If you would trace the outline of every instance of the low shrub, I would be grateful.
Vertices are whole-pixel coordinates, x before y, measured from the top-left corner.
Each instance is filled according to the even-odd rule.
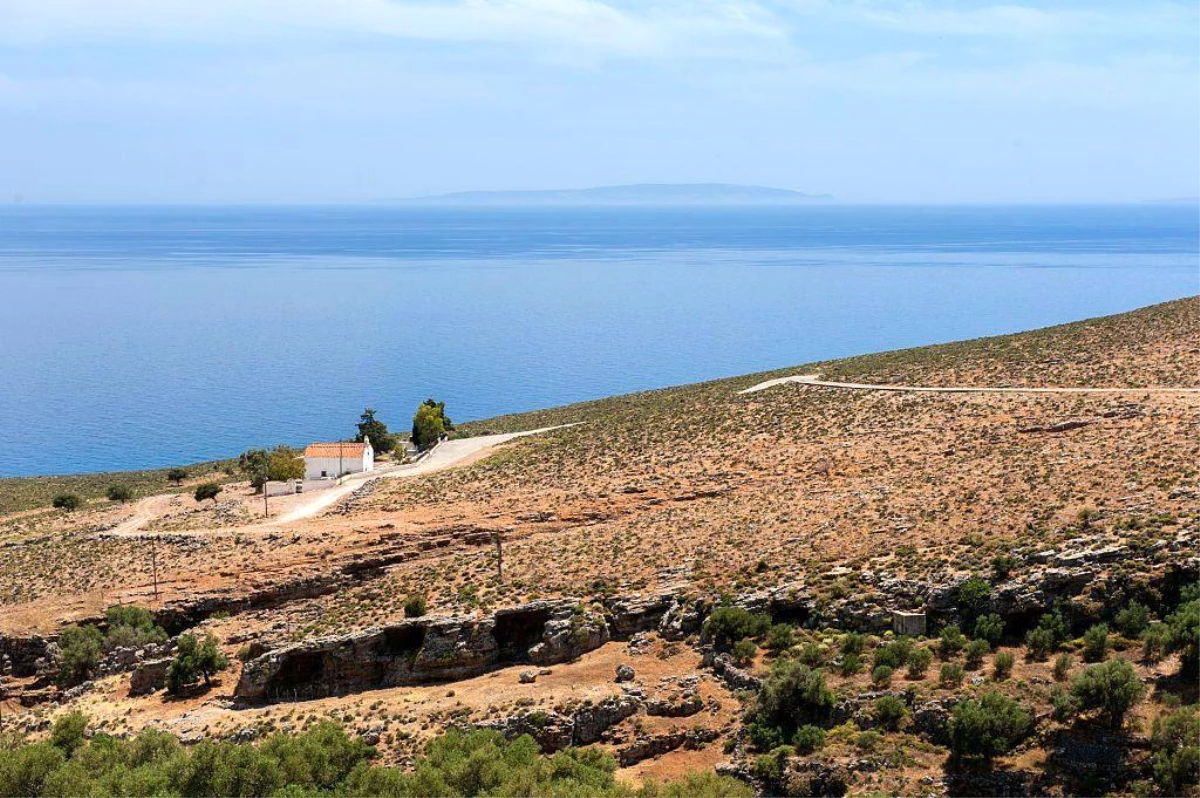
[[[1073,656],[1068,652],[1062,652],[1056,657],[1053,670],[1054,679],[1059,682],[1066,681],[1070,670],[1073,665]]]
[[[774,624],[768,631],[764,643],[764,647],[772,651],[779,652],[790,648],[796,644],[796,640],[793,628],[789,625],[785,624]]]
[[[116,484],[108,487],[106,491],[106,495],[109,500],[118,502],[123,504],[133,499],[133,491],[129,486],[121,484]]]
[[[924,678],[933,659],[933,654],[928,648],[916,648],[910,655],[908,661],[908,678],[915,680]]]
[[[977,670],[982,666],[984,658],[990,652],[991,648],[987,641],[983,640],[972,640],[965,646],[965,652],[964,665],[967,670]]]
[[[1196,705],[1177,709],[1156,719],[1153,725],[1151,736],[1152,764],[1154,779],[1165,795],[1184,795],[1186,788],[1194,789],[1200,782],[1200,714]]]
[[[1075,677],[1072,686],[1072,695],[1082,710],[1097,710],[1101,718],[1116,729],[1123,725],[1124,718],[1128,711],[1142,699],[1144,687],[1131,665],[1123,659],[1112,659],[1100,664],[1090,666]]]
[[[812,753],[822,748],[825,742],[826,733],[821,727],[810,724],[806,724],[798,729],[792,739],[792,744],[798,752],[805,754]]]
[[[222,491],[222,486],[214,482],[207,482],[196,486],[193,492],[194,500],[199,502],[210,499],[215,503],[217,498]]]
[[[904,701],[896,696],[886,695],[877,699],[874,704],[874,712],[876,721],[881,727],[890,731],[898,730],[909,713]]]
[[[1114,619],[1114,625],[1119,632],[1127,638],[1136,639],[1151,625],[1151,614],[1149,608],[1134,599],[1128,603],[1123,609],[1118,612]]]
[[[1106,658],[1109,646],[1109,631],[1106,624],[1096,624],[1089,628],[1083,636],[1083,657],[1086,662],[1100,662]]]
[[[52,506],[57,509],[61,509],[67,512],[73,512],[83,505],[83,500],[78,495],[69,493],[55,495],[52,499]]]
[[[713,610],[703,627],[702,637],[713,644],[718,650],[727,651],[738,641],[747,638],[756,638],[765,634],[771,626],[769,615],[761,613],[752,613],[740,607],[724,606]]]
[[[941,666],[939,677],[939,683],[941,687],[949,689],[961,686],[965,676],[964,669],[961,664],[955,663],[946,663]]]
[[[1011,652],[1005,651],[1001,651],[996,654],[993,663],[993,678],[997,681],[1006,681],[1011,675],[1015,660],[1014,656]]]
[[[945,626],[942,630],[939,637],[938,648],[939,655],[946,660],[956,655],[963,649],[966,644],[966,639],[958,626],[953,624]]]
[[[950,748],[954,759],[979,759],[987,762],[996,757],[1012,751],[1032,730],[1033,720],[1030,712],[1014,700],[996,691],[989,691],[978,699],[966,699],[955,706],[949,724]]]
[[[801,725],[821,725],[828,721],[835,701],[834,694],[826,685],[823,673],[794,660],[782,659],[776,661],[754,700],[750,714],[750,720],[780,730],[783,739],[790,739]]]
[[[103,635],[96,627],[89,625],[82,626],[70,625],[63,629],[57,642],[59,653],[57,680],[60,685],[67,686],[78,684],[87,679],[99,663],[103,650]]]
[[[733,645],[730,653],[737,664],[744,666],[751,664],[757,655],[758,647],[752,640],[746,639],[742,639]]]
[[[993,613],[981,616],[976,622],[973,631],[973,635],[977,639],[986,641],[993,649],[1002,641],[1005,629],[1005,624],[1001,616]]]
[[[417,594],[411,594],[406,597],[403,608],[405,617],[412,618],[422,617],[427,613],[427,602],[425,596]]]

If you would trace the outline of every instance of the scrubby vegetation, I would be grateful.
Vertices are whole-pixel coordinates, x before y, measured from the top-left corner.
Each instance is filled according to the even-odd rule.
[[[198,639],[194,634],[183,634],[178,641],[177,652],[168,669],[167,676],[167,688],[169,692],[178,693],[188,686],[202,679],[205,685],[210,684],[212,676],[228,667],[228,659],[221,653],[215,638],[210,634]]]
[[[411,434],[411,439],[416,446],[421,449],[426,449],[432,446],[444,435],[454,429],[453,424],[445,412],[445,403],[429,399],[419,406],[414,416]]]
[[[196,501],[199,502],[210,499],[215,502],[218,495],[222,492],[222,488],[220,484],[211,482],[201,484],[196,487],[193,494]]]
[[[950,749],[955,757],[963,759],[978,759],[986,762],[1011,750],[1032,730],[1032,718],[1028,711],[1017,702],[1001,693],[992,691],[985,693],[979,700],[969,699],[961,702],[955,708],[949,725]]]
[[[348,796],[414,798],[421,796],[610,796],[746,798],[754,794],[748,786],[727,777],[695,773],[673,783],[651,783],[639,792],[615,780],[613,759],[600,751],[571,749],[547,757],[527,735],[508,742],[495,731],[449,731],[431,742],[411,772],[376,765],[374,749],[333,723],[324,722],[296,735],[274,734],[259,744],[205,741],[187,748],[167,733],[150,729],[126,740],[100,733],[87,738],[85,717],[69,713],[56,722],[48,741],[32,743],[7,738],[0,746],[0,796],[47,796]]]
[[[756,739],[755,745],[761,750],[769,750],[768,741],[779,740],[778,744],[792,739],[801,727],[808,725],[823,726],[828,723],[835,699],[833,692],[827,687],[824,673],[793,659],[781,659],[775,663],[754,700],[748,719],[751,737]]]
[[[719,650],[730,650],[737,642],[750,638],[755,638],[766,634],[772,625],[769,615],[758,613],[752,613],[740,607],[732,606],[722,606],[713,611],[705,623],[703,633],[705,639],[710,641]]]
[[[553,735],[636,685],[646,700],[605,742],[642,774],[675,773],[680,760],[722,757],[773,794],[911,794],[998,789],[1122,795],[1177,794],[1194,785],[1197,620],[1195,573],[1198,476],[1194,395],[915,395],[791,388],[744,395],[736,391],[779,372],[640,394],[464,426],[476,432],[507,431],[577,421],[586,424],[514,442],[477,463],[424,477],[380,481],[317,518],[286,526],[243,528],[249,491],[237,484],[200,508],[184,496],[160,502],[181,518],[148,548],[145,538],[107,534],[129,514],[93,495],[78,511],[9,520],[0,549],[0,618],[19,634],[58,634],[65,619],[97,616],[114,596],[149,596],[153,573],[163,580],[165,617],[192,602],[232,607],[232,619],[207,619],[183,648],[173,694],[125,697],[126,673],[107,676],[69,703],[106,708],[103,732],[129,734],[154,722],[214,741],[303,729],[329,716],[378,745],[385,762],[406,762],[404,773],[371,766],[371,779],[412,786],[407,767],[441,729],[480,723]],[[246,661],[263,651],[427,615],[482,615],[523,602],[563,597],[608,619],[611,642],[573,662],[499,671],[448,685],[408,685],[311,701],[281,701],[245,711],[228,708],[235,679],[218,676],[204,699],[193,688],[220,668],[199,666],[207,632]],[[833,376],[916,384],[1191,384],[1200,362],[1193,338],[1200,304],[1194,301],[1071,328],[804,367]],[[114,622],[65,633],[64,684],[91,676]],[[617,631],[618,608],[665,606],[673,636]],[[647,796],[745,788],[707,774],[648,787]],[[926,610],[926,633],[908,638],[889,632],[893,609]],[[64,726],[53,745],[71,762],[95,741]],[[59,711],[44,703],[6,722],[42,736],[43,719]],[[31,676],[7,682],[36,702],[60,697]],[[386,634],[383,649],[409,652],[417,638]],[[617,655],[636,670],[636,678],[611,681]],[[537,623],[507,625],[513,638],[542,634]],[[459,653],[431,646],[425,655],[452,660]],[[138,622],[128,622],[129,640],[148,639]],[[573,624],[565,633],[573,644],[589,632]],[[502,579],[494,542],[504,537]],[[1093,760],[1119,765],[1099,774]],[[498,793],[516,782],[489,782]]]
[[[228,478],[224,470],[232,466],[232,461],[222,460],[195,464],[186,469],[180,467],[147,470],[56,476],[0,478],[0,514],[51,506],[54,496],[69,494],[77,496],[84,502],[106,497],[109,487],[117,483],[126,486],[138,496],[169,491],[187,479],[190,475],[211,475],[222,478]]]
[[[140,647],[148,644],[165,642],[167,638],[165,631],[155,623],[151,614],[143,608],[126,605],[109,607],[106,613],[106,627],[104,631],[91,624],[81,625],[70,625],[64,628],[58,641],[59,661],[57,679],[60,684],[67,686],[77,684],[88,678],[96,667],[104,653],[120,647]]]

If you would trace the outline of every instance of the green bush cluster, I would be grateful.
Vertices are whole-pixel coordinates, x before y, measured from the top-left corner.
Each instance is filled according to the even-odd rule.
[[[431,397],[419,406],[414,416],[411,434],[411,440],[419,448],[423,450],[432,446],[448,432],[454,429],[450,419],[445,413],[445,402],[436,402]]]
[[[1114,658],[1105,662],[1090,666],[1075,677],[1072,686],[1071,695],[1081,710],[1095,710],[1111,727],[1118,728],[1123,724],[1125,715],[1144,695],[1144,687],[1133,668],[1126,660]]]
[[[374,749],[328,721],[297,734],[275,734],[258,745],[206,740],[186,748],[165,731],[147,730],[125,740],[98,733],[87,739],[85,717],[72,713],[59,719],[46,742],[0,745],[0,795],[29,796],[289,796],[380,796],[385,797],[511,795],[611,796],[748,798],[753,793],[745,783],[711,773],[693,774],[673,783],[649,783],[638,792],[615,780],[616,763],[605,752],[573,748],[550,756],[541,755],[536,743],[527,735],[508,742],[496,731],[449,731],[431,742],[411,773],[373,764]]]
[[[1181,674],[1193,680],[1200,676],[1200,598],[1195,597],[1195,589],[1185,592],[1184,600],[1176,611],[1165,620],[1165,642],[1167,651],[1180,653]]]
[[[950,746],[954,759],[976,759],[986,761],[1009,752],[1027,736],[1034,726],[1030,712],[1014,700],[996,691],[989,691],[979,698],[965,700],[955,706],[949,723]]]
[[[1109,631],[1106,624],[1096,624],[1089,628],[1083,636],[1083,658],[1089,662],[1099,662],[1104,660],[1108,654],[1109,642]]]
[[[427,613],[427,601],[424,595],[416,594],[411,594],[405,598],[404,607],[404,611],[405,617],[412,618],[422,617]]]
[[[941,657],[947,659],[956,655],[966,646],[966,639],[958,626],[953,624],[943,627],[940,633],[938,645],[938,652]]]
[[[752,613],[743,608],[734,606],[722,606],[714,610],[704,624],[702,634],[704,639],[711,642],[717,650],[728,651],[739,641],[748,638],[757,638],[767,633],[771,626],[770,616],[762,613]]]
[[[986,580],[979,577],[971,577],[959,586],[957,601],[958,609],[963,628],[973,630],[978,619],[984,615],[990,607],[992,587]]]
[[[756,735],[761,742],[791,740],[801,727],[808,725],[821,726],[828,723],[835,701],[834,693],[826,686],[824,673],[795,660],[781,659],[775,662],[753,702],[748,718],[752,738]],[[762,750],[764,746],[754,744]]]
[[[1039,661],[1044,660],[1051,653],[1057,650],[1068,638],[1069,628],[1061,608],[1057,607],[1052,611],[1043,615],[1036,627],[1028,632],[1025,639],[1028,657],[1032,660]]]
[[[83,500],[77,494],[69,493],[55,495],[52,499],[51,503],[54,508],[64,510],[67,512],[72,512],[82,506]]]
[[[59,652],[57,679],[60,685],[69,686],[77,684],[87,679],[95,669],[104,653],[120,647],[138,647],[153,643],[165,642],[167,638],[165,631],[154,623],[153,617],[149,611],[143,608],[126,605],[119,605],[106,609],[106,630],[102,632],[99,628],[91,624],[66,626],[57,641]]]
[[[1200,708],[1194,705],[1178,709],[1155,720],[1151,736],[1152,762],[1154,780],[1166,795],[1182,795],[1185,788],[1193,788],[1200,782]]]
[[[199,502],[210,499],[216,502],[216,498],[222,491],[222,486],[214,482],[207,482],[196,486],[193,495],[194,499]]]
[[[118,483],[108,487],[106,491],[106,495],[109,500],[121,503],[125,503],[133,499],[134,495],[132,488],[127,485]]]
[[[208,633],[202,640],[191,634],[183,634],[178,641],[178,650],[167,671],[166,685],[169,692],[178,694],[187,686],[202,679],[206,685],[210,684],[212,676],[228,667],[228,660],[218,647],[216,638]]]

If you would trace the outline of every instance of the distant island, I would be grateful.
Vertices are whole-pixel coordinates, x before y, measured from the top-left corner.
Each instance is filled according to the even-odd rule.
[[[714,183],[691,184],[634,184],[575,189],[508,191],[467,191],[413,198],[382,200],[387,203],[408,204],[509,206],[612,205],[786,205],[830,201],[833,197],[827,194],[814,195],[786,189],[745,185]]]

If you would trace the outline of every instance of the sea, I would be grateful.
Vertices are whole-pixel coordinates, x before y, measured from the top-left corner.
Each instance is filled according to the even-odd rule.
[[[6,206],[0,212],[0,476],[143,469],[232,456],[248,448],[346,438],[367,405],[394,428],[406,429],[418,402],[436,397],[454,420],[468,420],[870,352],[1018,331],[1131,309],[1199,292],[1200,217],[1195,205],[1146,204],[1122,206],[851,206],[685,208],[155,207]]]

